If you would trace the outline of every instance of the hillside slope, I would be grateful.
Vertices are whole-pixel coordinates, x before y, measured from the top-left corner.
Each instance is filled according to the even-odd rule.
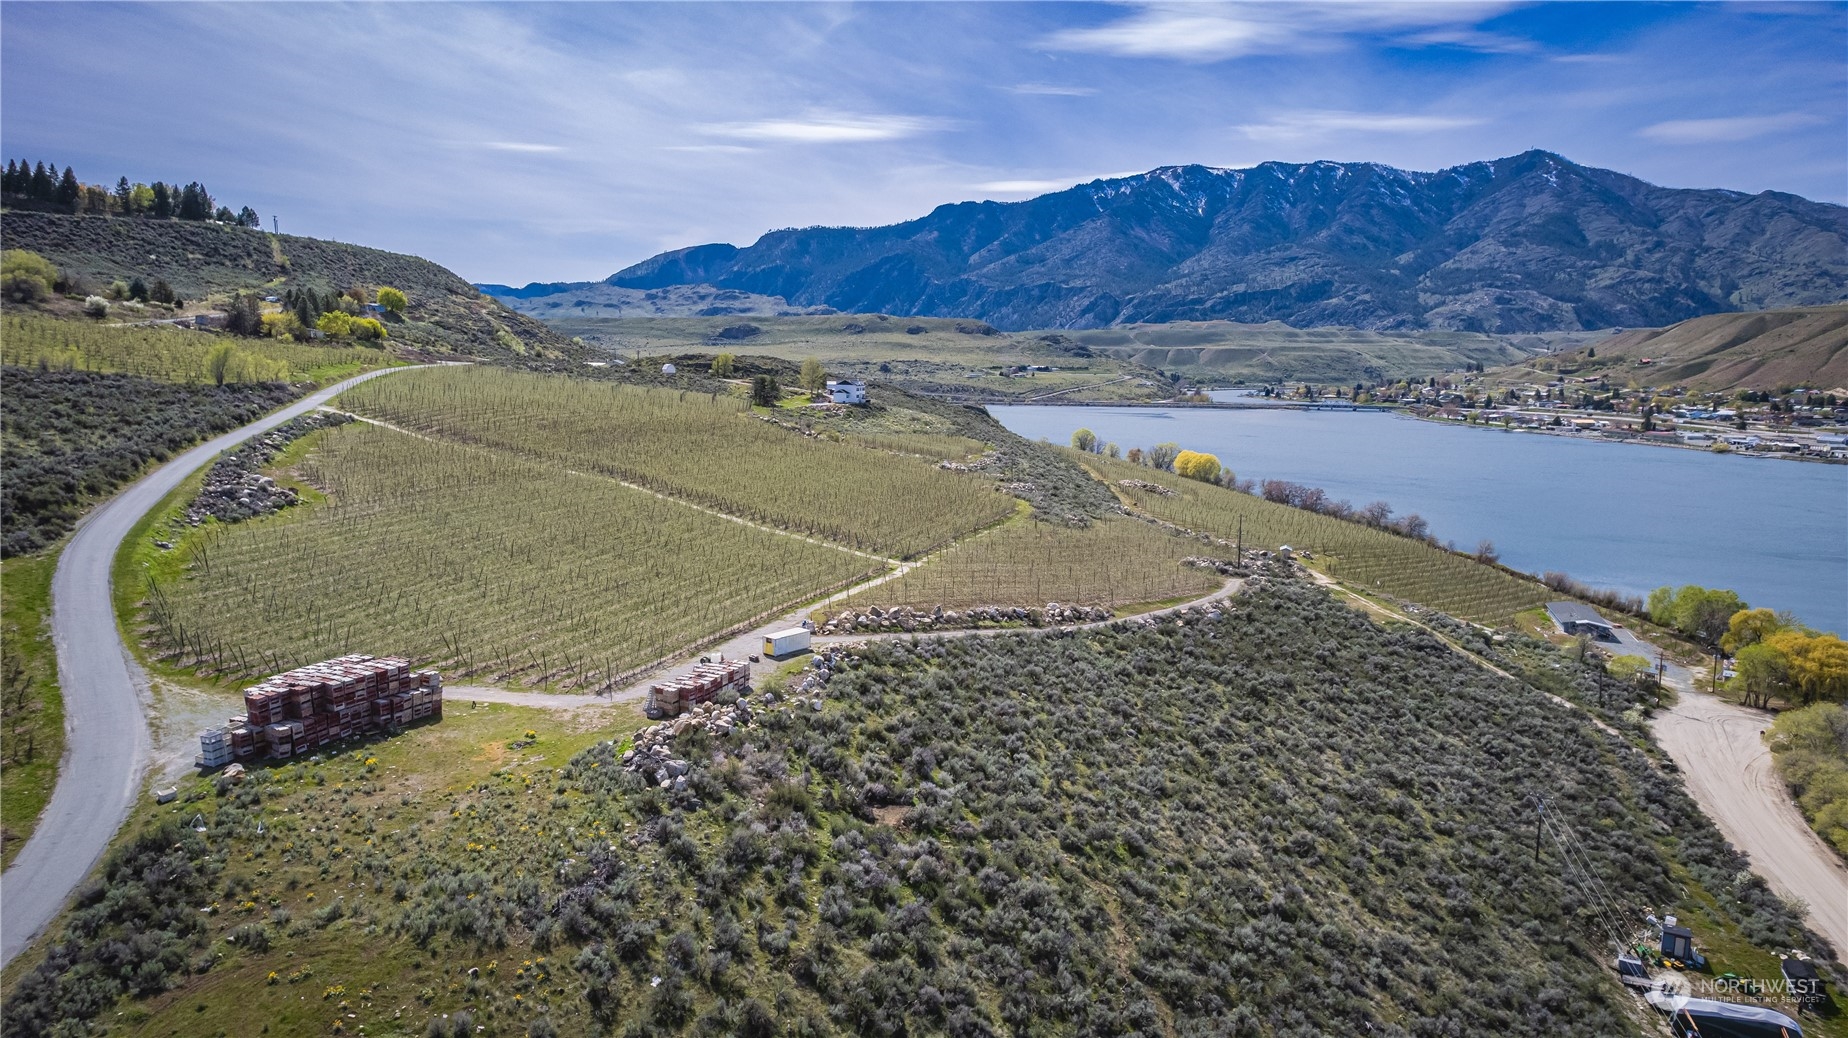
[[[506,304],[510,309],[550,322],[565,319],[607,319],[748,316],[828,315],[834,312],[831,307],[793,307],[783,298],[703,285],[678,285],[655,289],[622,288],[602,282],[533,284],[522,288],[493,284],[480,284],[475,287]]]
[[[1697,391],[1728,391],[1736,389],[1777,390],[1781,387],[1807,386],[1828,391],[1848,386],[1848,305],[1739,314],[1724,314],[1697,318],[1665,328],[1629,330],[1595,345],[1595,356],[1588,357],[1583,349],[1560,356],[1563,363],[1577,363],[1579,374],[1625,374],[1653,386],[1683,385]]]
[[[411,302],[404,319],[389,326],[394,342],[417,350],[499,359],[569,355],[578,352],[577,346],[542,324],[486,298],[458,275],[428,260],[355,245],[202,222],[56,215],[8,210],[0,219],[5,247],[33,250],[98,289],[117,279],[164,279],[184,298],[199,299],[251,288],[278,295],[287,288],[312,286],[320,290],[389,285],[405,290]]]
[[[1427,173],[1364,163],[1267,163],[1241,170],[1182,165],[1090,184],[1016,203],[973,202],[945,205],[918,220],[877,228],[811,228],[770,232],[745,249],[719,243],[669,252],[622,270],[606,283],[635,290],[701,283],[847,311],[980,318],[1005,329],[1098,327],[1117,324],[1211,319],[1379,329],[1436,328],[1499,332],[1661,325],[1715,312],[1834,303],[1848,299],[1848,209],[1777,192],[1671,189],[1536,151]]]
[[[1459,331],[1388,332],[1336,327],[1296,329],[1277,321],[1259,325],[1223,321],[1140,324],[1067,332],[1065,338],[1096,354],[1167,371],[1178,371],[1200,381],[1303,381],[1338,384],[1364,379],[1420,378],[1457,369],[1469,363],[1502,364],[1522,359],[1529,353],[1499,337]]]

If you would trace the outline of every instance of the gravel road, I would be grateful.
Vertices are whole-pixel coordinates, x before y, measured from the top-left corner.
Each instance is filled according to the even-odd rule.
[[[65,712],[67,743],[55,790],[33,835],[0,880],[0,966],[12,961],[56,915],[70,894],[96,864],[133,805],[150,760],[151,742],[142,698],[147,679],[120,639],[112,604],[111,569],[118,547],[135,524],[186,478],[235,444],[312,410],[358,382],[407,368],[392,368],[366,373],[315,393],[271,415],[195,447],[150,473],[84,518],[59,559],[52,583],[52,627]]]
[[[1730,842],[1750,856],[1753,867],[1779,895],[1807,902],[1811,927],[1834,944],[1838,956],[1848,956],[1848,867],[1806,824],[1774,766],[1760,733],[1770,725],[1770,716],[1691,689],[1678,689],[1679,700],[1673,708],[1658,714],[1653,726],[1657,740],[1681,768],[1690,793]]]

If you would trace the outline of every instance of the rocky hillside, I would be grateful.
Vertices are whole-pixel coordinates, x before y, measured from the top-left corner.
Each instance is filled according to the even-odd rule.
[[[1826,304],[1848,300],[1848,209],[1787,194],[1662,188],[1613,171],[1584,167],[1545,151],[1426,173],[1363,163],[1265,163],[1242,171],[1187,165],[1087,184],[1017,203],[971,202],[942,206],[921,219],[879,228],[814,228],[771,232],[746,249],[718,243],[662,254],[614,274],[606,284],[643,290],[702,283],[845,311],[980,318],[1005,329],[1068,328],[1211,319],[1381,329],[1443,328],[1497,333],[1662,325],[1717,312]]]
[[[58,215],[8,210],[0,221],[6,249],[24,248],[38,253],[98,291],[115,279],[164,279],[185,299],[203,299],[248,289],[276,295],[291,287],[312,286],[319,290],[388,285],[405,290],[410,304],[403,319],[390,325],[393,344],[421,351],[508,360],[523,360],[574,354],[581,349],[540,322],[513,312],[444,267],[420,258],[331,241],[202,222]]]
[[[1827,391],[1848,387],[1848,305],[1700,317],[1665,328],[1629,330],[1592,346],[1561,356],[1562,363],[1576,363],[1578,373],[1623,374],[1642,383],[1661,386],[1682,385],[1698,391],[1767,390],[1805,386]]]

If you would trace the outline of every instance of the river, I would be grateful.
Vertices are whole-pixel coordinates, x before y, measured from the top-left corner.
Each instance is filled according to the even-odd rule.
[[[1591,585],[1643,596],[1660,584],[1692,584],[1735,589],[1749,604],[1790,611],[1809,626],[1848,635],[1848,466],[1816,464],[1442,424],[1385,412],[1049,406],[989,406],[989,412],[1017,435],[1065,444],[1081,426],[1126,450],[1167,441],[1216,455],[1242,479],[1278,478],[1316,486],[1357,506],[1383,499],[1399,514],[1418,513],[1430,522],[1433,536],[1471,550],[1484,538],[1493,542],[1505,563],[1528,572],[1561,571]]]

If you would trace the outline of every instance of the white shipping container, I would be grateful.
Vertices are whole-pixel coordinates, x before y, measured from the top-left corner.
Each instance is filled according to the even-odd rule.
[[[803,628],[795,628],[767,634],[764,639],[763,654],[770,657],[778,657],[808,651],[811,646],[811,632]]]

